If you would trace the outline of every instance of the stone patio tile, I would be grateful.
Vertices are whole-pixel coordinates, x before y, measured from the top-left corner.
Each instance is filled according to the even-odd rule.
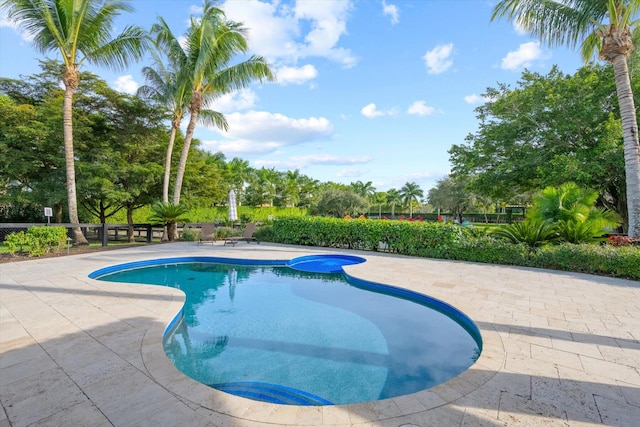
[[[577,354],[570,352],[564,351],[532,344],[531,347],[531,359],[543,361],[557,365],[565,366],[576,369],[581,369],[582,367],[580,359]]]
[[[5,287],[0,292],[0,328],[16,336],[0,333],[1,401],[5,410],[7,399],[20,392],[37,402],[40,397],[20,389],[31,377],[4,384],[6,369],[29,359],[41,366],[42,348],[50,349],[69,375],[62,383],[82,387],[82,401],[73,403],[74,393],[66,395],[62,410],[53,406],[41,425],[66,422],[55,417],[85,412],[90,420],[95,409],[113,425],[164,425],[187,420],[188,424],[222,427],[263,427],[270,416],[281,421],[271,425],[356,425],[362,427],[436,426],[589,425],[599,422],[594,414],[599,411],[605,424],[625,425],[628,416],[636,417],[640,402],[636,364],[640,335],[640,286],[635,282],[530,269],[432,260],[362,252],[368,263],[347,267],[356,277],[411,289],[447,301],[471,317],[482,330],[484,349],[479,361],[454,381],[410,396],[391,399],[378,408],[378,403],[315,408],[284,407],[251,401],[212,390],[183,376],[167,360],[162,349],[163,328],[181,307],[185,297],[178,291],[160,287],[99,282],[85,277],[90,272],[109,265],[145,259],[188,255],[202,255],[275,259],[289,259],[302,254],[345,251],[266,244],[226,249],[223,245],[200,247],[187,242],[69,257],[61,260],[39,260],[1,265]],[[0,427],[10,423],[0,409]],[[46,379],[32,388],[31,393],[50,381]],[[93,405],[84,395],[94,398]],[[105,420],[98,417],[96,425]]]
[[[615,400],[611,400],[601,396],[595,395],[594,398],[601,415],[603,424],[622,427],[637,427],[640,419],[640,407],[635,407],[623,404]]]
[[[631,367],[584,356],[579,356],[586,372],[590,373],[590,374],[625,382],[638,386],[640,386],[640,375],[637,370]]]
[[[583,355],[595,358],[603,359],[602,355],[598,347],[598,346],[592,344],[573,341],[569,341],[561,339],[552,338],[552,347],[556,350],[567,352],[580,355]]]
[[[9,420],[14,427],[28,426],[52,415],[87,401],[86,397],[78,387],[68,377],[61,369],[55,368],[38,373],[18,382],[14,381],[9,388],[3,383],[0,395],[0,400],[7,413]]]
[[[87,401],[62,410],[31,425],[31,427],[68,426],[81,426],[104,427],[108,427],[112,426],[111,422],[101,413],[95,405]]]

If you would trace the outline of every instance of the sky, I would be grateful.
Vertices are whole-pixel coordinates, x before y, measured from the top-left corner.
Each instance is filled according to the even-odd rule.
[[[263,56],[276,74],[276,81],[253,84],[244,90],[218,98],[213,108],[225,114],[229,125],[228,133],[198,125],[194,136],[200,139],[205,150],[224,153],[228,161],[235,157],[249,161],[253,168],[266,167],[284,171],[298,169],[301,173],[323,182],[330,181],[347,184],[358,181],[371,182],[377,190],[399,189],[407,182],[416,182],[426,193],[451,170],[448,151],[453,144],[463,144],[466,136],[479,130],[475,109],[482,104],[486,89],[503,83],[515,88],[524,68],[544,75],[555,65],[570,75],[583,65],[578,51],[561,48],[550,49],[505,20],[490,22],[494,0],[226,0],[221,5],[228,19],[242,23],[246,29],[250,53]],[[185,34],[191,16],[200,12],[202,3],[190,0],[132,0],[135,12],[118,17],[114,34],[132,23],[147,29],[161,16],[166,20],[175,34]],[[0,77],[18,78],[40,72],[38,60],[46,57],[33,48],[27,35],[0,12]],[[152,63],[146,59],[118,72],[84,63],[81,70],[94,72],[118,91],[133,93],[145,82],[139,70]],[[57,52],[49,52],[47,58],[60,59]]]

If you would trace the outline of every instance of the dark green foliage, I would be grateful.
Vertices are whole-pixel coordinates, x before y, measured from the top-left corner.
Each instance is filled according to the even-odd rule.
[[[462,227],[453,224],[427,223],[402,221],[352,220],[316,217],[278,218],[272,226],[260,227],[255,234],[260,240],[288,244],[327,247],[337,247],[375,251],[384,250],[400,254],[433,258],[550,269],[604,275],[635,280],[640,280],[640,247],[634,246],[617,247],[610,245],[585,244],[579,245],[565,243],[540,247],[534,252],[527,243],[512,243],[508,240],[496,239],[491,236],[472,236]],[[539,236],[543,236],[544,226],[534,232]]]
[[[408,255],[421,255],[425,248],[432,247],[445,246],[459,240],[463,233],[461,227],[452,224],[400,221],[349,220],[333,218],[311,217],[300,217],[298,218],[285,218],[275,221],[272,228],[272,240],[279,243],[314,246],[337,247],[374,251],[383,250]]]
[[[188,212],[188,208],[184,205],[169,203],[171,202],[156,202],[152,207],[152,214],[149,221],[155,224],[167,226],[168,238],[171,241],[176,240],[178,237],[176,224],[179,222],[188,222],[189,220],[186,215]]]
[[[573,244],[562,244],[543,248],[531,260],[530,265],[536,267],[601,275],[640,280],[640,247],[629,246],[619,247],[608,245],[584,244],[577,245]]]
[[[554,225],[549,222],[538,220],[529,219],[524,221],[497,228],[492,232],[492,236],[517,244],[522,243],[526,245],[530,248],[537,248],[558,239],[558,234]]]

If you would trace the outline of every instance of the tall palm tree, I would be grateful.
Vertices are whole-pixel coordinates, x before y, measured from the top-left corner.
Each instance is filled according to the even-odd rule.
[[[238,202],[240,204],[246,183],[248,182],[252,174],[252,169],[250,166],[249,161],[236,157],[227,163],[227,171],[229,176],[229,180],[237,196]]]
[[[111,35],[115,18],[123,12],[129,12],[133,10],[125,1],[113,0],[0,0],[0,8],[6,11],[9,20],[17,23],[32,37],[34,46],[43,53],[54,51],[60,52],[64,65],[62,80],[65,87],[63,106],[63,135],[65,152],[66,182],[70,224],[79,224],[77,204],[72,122],[73,96],[79,85],[79,67],[85,62],[109,67],[113,69],[123,69],[132,61],[142,57],[147,47],[147,41],[144,31],[136,26],[128,26],[113,39]],[[88,244],[79,227],[74,227],[73,231],[76,244]]]
[[[588,61],[598,54],[600,58],[612,64],[614,73],[623,131],[628,215],[628,233],[630,237],[640,237],[640,146],[638,140],[638,128],[627,60],[634,47],[632,41],[632,32],[639,22],[634,20],[640,8],[640,0],[574,0],[570,1],[554,0],[500,0],[494,8],[492,20],[503,17],[514,19],[518,25],[550,46],[567,45],[574,48],[579,44],[583,59]]]
[[[405,204],[408,204],[410,212],[410,217],[412,217],[412,213],[413,201],[418,202],[420,198],[424,197],[423,191],[416,182],[407,182],[400,190],[400,194],[402,199]]]
[[[273,75],[264,58],[255,55],[242,62],[231,64],[232,59],[238,54],[246,53],[248,48],[244,29],[241,24],[227,20],[223,10],[217,7],[217,1],[205,0],[201,17],[192,17],[183,44],[175,37],[164,23],[154,24],[151,30],[158,44],[163,47],[173,67],[181,70],[186,67],[191,95],[188,108],[190,118],[187,128],[174,188],[173,204],[179,203],[186,164],[195,127],[204,106],[221,95],[244,88],[255,80],[274,79]],[[221,116],[213,115],[211,124],[226,130],[226,122],[221,121]]]
[[[165,106],[167,110],[171,115],[171,129],[165,159],[165,164],[163,182],[162,202],[169,203],[169,190],[172,155],[176,135],[180,127],[181,121],[186,113],[190,96],[188,81],[184,76],[179,75],[180,70],[168,70],[159,55],[160,53],[153,51],[154,63],[153,67],[143,67],[142,73],[145,77],[147,84],[142,86],[138,90],[138,95],[144,97],[152,99]]]
[[[387,191],[387,198],[386,200],[387,204],[391,205],[391,216],[395,218],[395,209],[396,205],[401,203],[402,201],[402,197],[400,193],[397,189],[393,188]]]

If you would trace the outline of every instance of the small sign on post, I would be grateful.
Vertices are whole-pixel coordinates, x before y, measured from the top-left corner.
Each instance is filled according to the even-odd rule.
[[[49,207],[45,207],[44,210],[44,214],[47,218],[47,225],[51,224],[50,223],[50,218],[52,215],[52,208]]]

